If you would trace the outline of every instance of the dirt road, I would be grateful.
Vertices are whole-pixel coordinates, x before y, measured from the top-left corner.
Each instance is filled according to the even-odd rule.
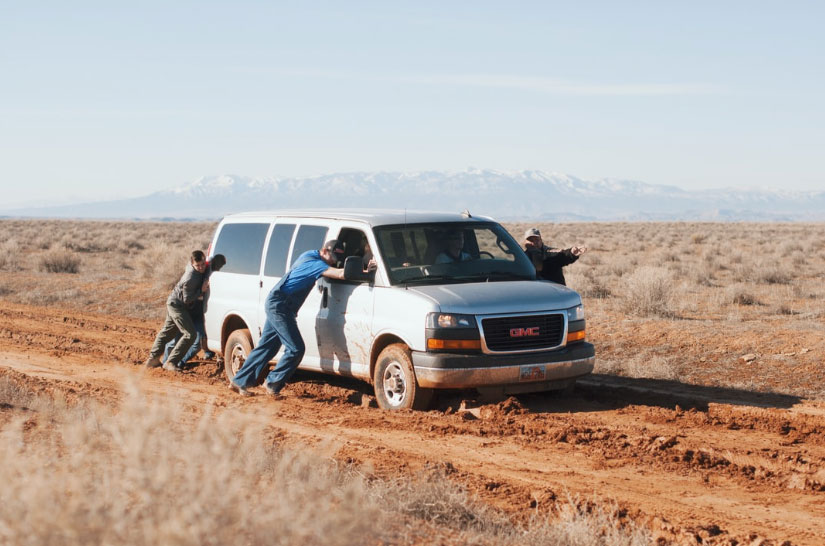
[[[684,385],[680,383],[595,376],[579,383],[574,393],[533,395],[486,403],[456,394],[441,397],[433,411],[389,413],[368,405],[371,387],[361,382],[301,373],[283,400],[275,401],[263,395],[243,399],[227,390],[224,376],[207,362],[182,375],[140,367],[158,325],[91,313],[4,303],[0,313],[0,373],[25,374],[38,388],[59,390],[71,397],[86,397],[115,402],[127,381],[136,383],[147,393],[178,398],[197,414],[209,403],[218,409],[232,408],[270,423],[278,439],[292,445],[312,445],[339,458],[367,464],[383,476],[410,472],[437,464],[481,499],[518,517],[526,517],[569,495],[615,501],[629,517],[648,526],[666,543],[739,544],[825,544],[825,404],[791,397]]]

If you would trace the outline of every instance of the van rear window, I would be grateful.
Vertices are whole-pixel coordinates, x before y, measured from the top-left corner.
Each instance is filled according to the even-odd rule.
[[[261,260],[264,243],[269,227],[269,223],[239,223],[235,224],[224,224],[218,236],[213,254],[222,254],[227,258],[227,262],[220,272],[258,275],[260,271]]]
[[[276,224],[270,239],[267,251],[264,273],[265,276],[275,277],[279,277],[285,274],[288,252],[296,224]]]

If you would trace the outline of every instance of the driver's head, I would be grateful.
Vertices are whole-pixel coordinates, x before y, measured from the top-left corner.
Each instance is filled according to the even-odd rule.
[[[449,231],[446,237],[446,242],[449,249],[455,250],[459,250],[463,247],[464,243],[464,235],[463,231],[459,230]]]

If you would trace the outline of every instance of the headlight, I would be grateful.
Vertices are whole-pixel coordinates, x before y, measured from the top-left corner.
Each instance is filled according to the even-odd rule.
[[[437,313],[431,313],[427,315],[427,328],[476,328],[476,323],[474,315]]]
[[[568,319],[569,322],[572,321],[584,320],[585,316],[584,312],[583,305],[579,304],[581,305],[567,309]]]

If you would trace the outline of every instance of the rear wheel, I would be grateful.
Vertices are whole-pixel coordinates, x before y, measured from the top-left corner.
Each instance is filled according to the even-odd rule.
[[[228,338],[224,350],[224,364],[225,372],[229,380],[233,378],[243,365],[252,348],[252,342],[250,333],[248,329],[239,329],[232,332]]]
[[[373,377],[374,389],[378,405],[383,409],[390,410],[407,409],[426,410],[430,403],[433,395],[433,389],[420,388],[416,380],[409,351],[405,344],[392,344],[383,349],[379,355]]]

